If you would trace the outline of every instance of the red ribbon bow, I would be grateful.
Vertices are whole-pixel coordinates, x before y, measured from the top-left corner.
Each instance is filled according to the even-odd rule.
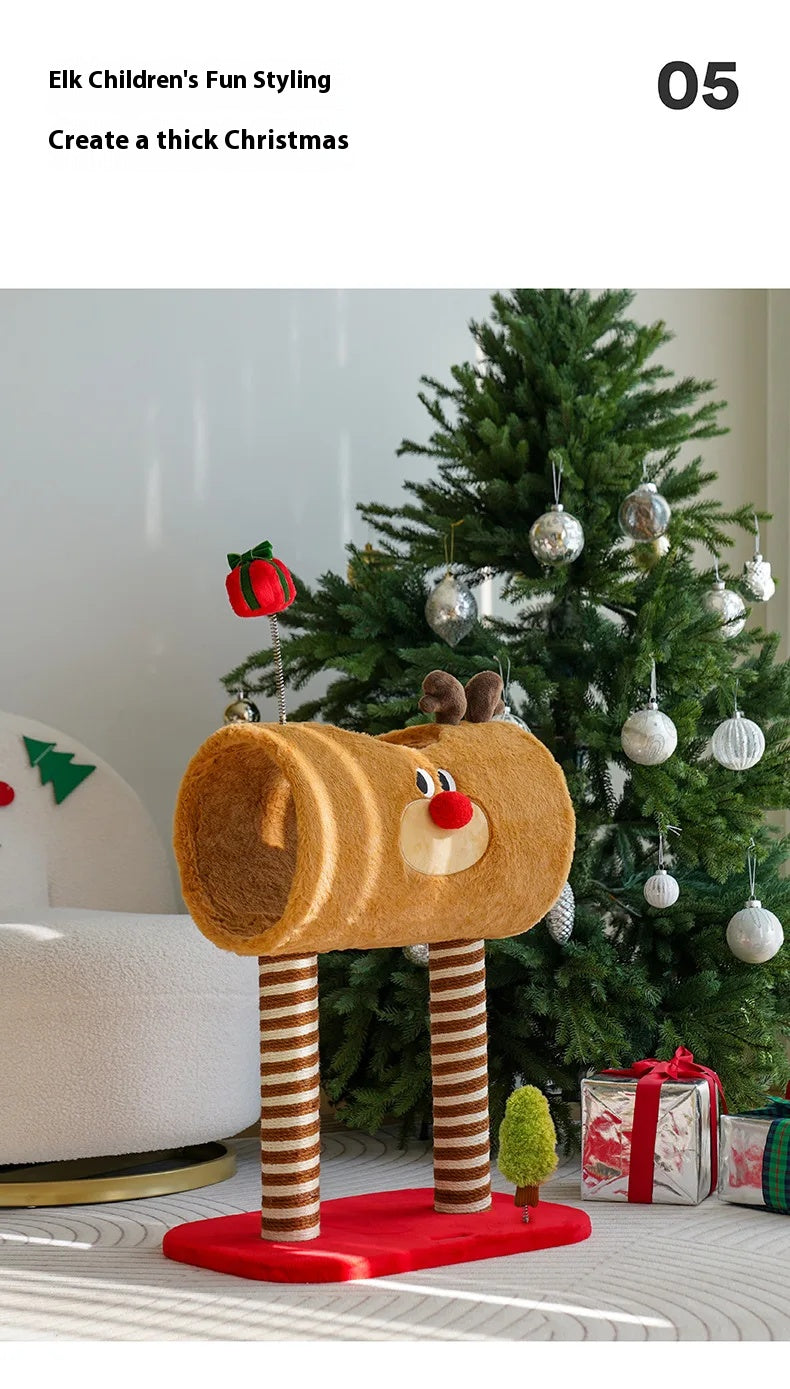
[[[692,1053],[684,1047],[678,1047],[671,1061],[652,1058],[640,1060],[625,1070],[607,1069],[600,1073],[637,1080],[634,1110],[628,1190],[628,1201],[634,1203],[653,1203],[654,1156],[659,1113],[661,1087],[665,1080],[706,1080],[710,1094],[711,1192],[716,1188],[718,1180],[718,1096],[720,1108],[726,1112],[727,1107],[721,1082],[714,1071],[695,1062]]]

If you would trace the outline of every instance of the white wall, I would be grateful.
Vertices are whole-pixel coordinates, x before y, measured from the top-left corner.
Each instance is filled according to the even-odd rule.
[[[138,789],[168,839],[174,797],[183,768],[196,746],[219,724],[224,700],[218,677],[269,636],[267,625],[235,619],[224,596],[225,552],[271,538],[280,554],[309,581],[328,567],[344,567],[343,544],[368,538],[353,510],[356,500],[397,500],[403,476],[419,476],[419,464],[394,458],[401,437],[427,435],[427,419],[415,396],[421,372],[446,378],[449,365],[470,353],[467,319],[487,313],[488,291],[276,291],[239,292],[17,291],[0,293],[0,560],[3,594],[1,707],[62,727],[106,758]],[[725,501],[766,500],[766,292],[645,290],[639,293],[634,313],[643,318],[664,317],[677,334],[666,358],[679,371],[717,378],[733,433],[706,446],[706,456],[722,473],[720,492]]]

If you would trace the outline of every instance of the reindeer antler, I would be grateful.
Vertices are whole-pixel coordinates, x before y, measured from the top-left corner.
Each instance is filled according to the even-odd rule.
[[[419,707],[422,712],[435,714],[436,722],[440,724],[460,724],[467,710],[467,697],[463,687],[455,677],[443,671],[435,670],[426,676],[422,684],[423,695],[419,702]]]
[[[499,674],[493,671],[480,671],[469,680],[465,688],[467,722],[480,723],[489,721],[504,710],[503,693],[503,681]]]

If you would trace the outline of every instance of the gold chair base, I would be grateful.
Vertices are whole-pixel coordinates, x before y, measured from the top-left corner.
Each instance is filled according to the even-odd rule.
[[[233,1175],[236,1169],[235,1155],[223,1143],[211,1142],[186,1147],[139,1154],[22,1165],[0,1166],[0,1208],[63,1206],[130,1200],[186,1191],[222,1181]]]

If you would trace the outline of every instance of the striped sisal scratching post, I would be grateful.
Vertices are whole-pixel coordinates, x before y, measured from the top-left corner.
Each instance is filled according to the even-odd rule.
[[[320,1156],[318,986],[317,958],[315,954],[260,958],[262,1238],[274,1241],[308,1241],[320,1234]]]
[[[433,1122],[435,1211],[445,1213],[467,1214],[483,1211],[491,1205],[490,1175],[485,965],[484,941],[449,941],[429,945],[431,1053],[433,1090]]]

